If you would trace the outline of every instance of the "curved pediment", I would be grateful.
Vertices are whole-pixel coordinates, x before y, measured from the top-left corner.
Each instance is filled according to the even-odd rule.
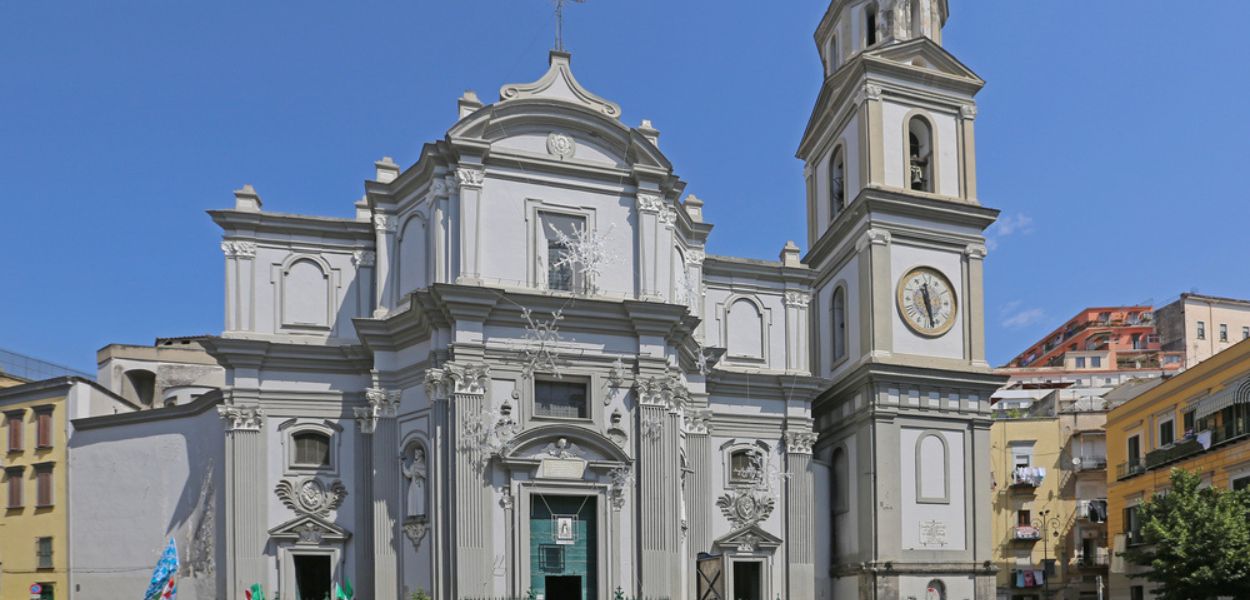
[[[572,458],[593,462],[629,462],[630,458],[622,449],[605,436],[593,430],[570,424],[552,424],[529,429],[515,437],[505,458],[516,459]],[[567,443],[561,444],[561,439]]]
[[[580,105],[618,120],[621,114],[620,106],[596,95],[580,85],[572,74],[570,64],[571,54],[552,50],[549,56],[549,69],[540,79],[532,83],[508,84],[500,88],[500,102],[530,98],[548,98]]]

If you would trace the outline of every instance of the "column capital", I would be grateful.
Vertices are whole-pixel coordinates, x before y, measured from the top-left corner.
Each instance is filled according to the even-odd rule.
[[[637,379],[635,386],[640,405],[662,407],[674,412],[680,412],[690,400],[689,393],[683,381],[673,371],[663,375]]]
[[[959,110],[959,115],[961,119],[971,121],[975,119],[977,115],[977,108],[975,104],[967,104],[961,106]]]
[[[968,244],[965,249],[964,254],[970,258],[975,259],[983,259],[987,256],[988,252],[987,246],[983,244]]]
[[[446,399],[452,395],[461,394],[484,395],[490,378],[490,366],[484,363],[477,363],[461,364],[450,362],[439,368],[427,369],[425,375],[425,387],[427,395],[431,400],[440,399]]]
[[[233,404],[224,404],[217,407],[219,415],[225,422],[226,431],[253,431],[258,432],[263,428],[265,415],[264,410],[256,406],[241,406]]]
[[[234,258],[251,259],[255,257],[256,245],[254,242],[246,241],[236,241],[228,240],[222,242],[221,249],[227,258]]]
[[[888,246],[891,242],[891,235],[889,231],[881,229],[870,228],[864,232],[856,242],[856,250],[859,251],[870,245],[877,245]]]
[[[659,194],[653,192],[639,191],[636,195],[636,207],[641,213],[660,214],[663,205],[662,198]]]
[[[387,214],[375,214],[373,218],[373,223],[376,230],[380,233],[394,233],[397,229],[397,220],[395,216]]]
[[[783,440],[789,454],[811,454],[813,446],[818,438],[817,434],[809,430],[797,430],[787,429],[783,434]]]
[[[810,301],[810,294],[802,291],[785,291],[784,301],[785,307],[806,308]]]
[[[705,250],[701,248],[691,248],[686,255],[686,261],[688,265],[697,266],[701,266],[704,262],[706,258]]]
[[[365,391],[367,406],[355,407],[353,411],[359,427],[362,433],[371,434],[375,432],[380,419],[393,419],[397,414],[401,396],[401,392],[397,390],[386,390],[379,388],[370,388]]]
[[[711,421],[712,413],[710,409],[695,410],[687,411],[683,419],[684,429],[689,434],[702,435],[706,435],[710,434],[712,427]]]
[[[869,83],[857,91],[854,100],[854,104],[858,105],[863,103],[868,100],[872,100],[874,101],[881,100],[883,93],[881,86]]]
[[[374,266],[376,262],[376,252],[369,250],[357,250],[353,252],[352,260],[354,265],[358,267],[367,267]]]
[[[484,181],[485,171],[483,167],[477,166],[465,166],[456,168],[456,176],[457,184],[463,188],[480,188]]]

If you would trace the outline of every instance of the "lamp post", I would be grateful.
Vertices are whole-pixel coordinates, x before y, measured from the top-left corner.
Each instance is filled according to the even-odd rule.
[[[1049,560],[1048,547],[1048,540],[1051,529],[1056,530],[1053,534],[1058,537],[1058,529],[1060,525],[1058,518],[1050,516],[1052,511],[1049,509],[1039,511],[1039,517],[1033,520],[1032,524],[1034,528],[1041,532],[1044,550],[1043,563],[1043,573]],[[1044,574],[1044,598],[1050,599],[1050,584],[1051,574]]]

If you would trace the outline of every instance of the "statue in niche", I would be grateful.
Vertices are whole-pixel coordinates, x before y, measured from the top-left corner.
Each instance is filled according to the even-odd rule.
[[[413,445],[404,458],[402,468],[403,476],[407,479],[406,512],[408,517],[422,517],[427,514],[426,505],[426,485],[428,468],[425,450],[421,445]]]

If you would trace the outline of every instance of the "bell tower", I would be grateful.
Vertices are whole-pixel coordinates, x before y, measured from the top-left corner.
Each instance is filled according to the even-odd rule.
[[[852,592],[890,598],[995,598],[990,544],[989,397],[1003,382],[986,364],[984,342],[983,261],[987,253],[983,233],[999,213],[981,205],[976,192],[974,131],[975,95],[985,82],[942,47],[942,29],[949,16],[946,0],[833,0],[816,31],[815,42],[824,67],[822,87],[796,155],[805,165],[809,252],[804,261],[818,274],[812,306],[813,373],[827,380],[827,387],[812,404],[819,438],[815,457],[830,468],[828,580],[817,580],[835,598]]]

